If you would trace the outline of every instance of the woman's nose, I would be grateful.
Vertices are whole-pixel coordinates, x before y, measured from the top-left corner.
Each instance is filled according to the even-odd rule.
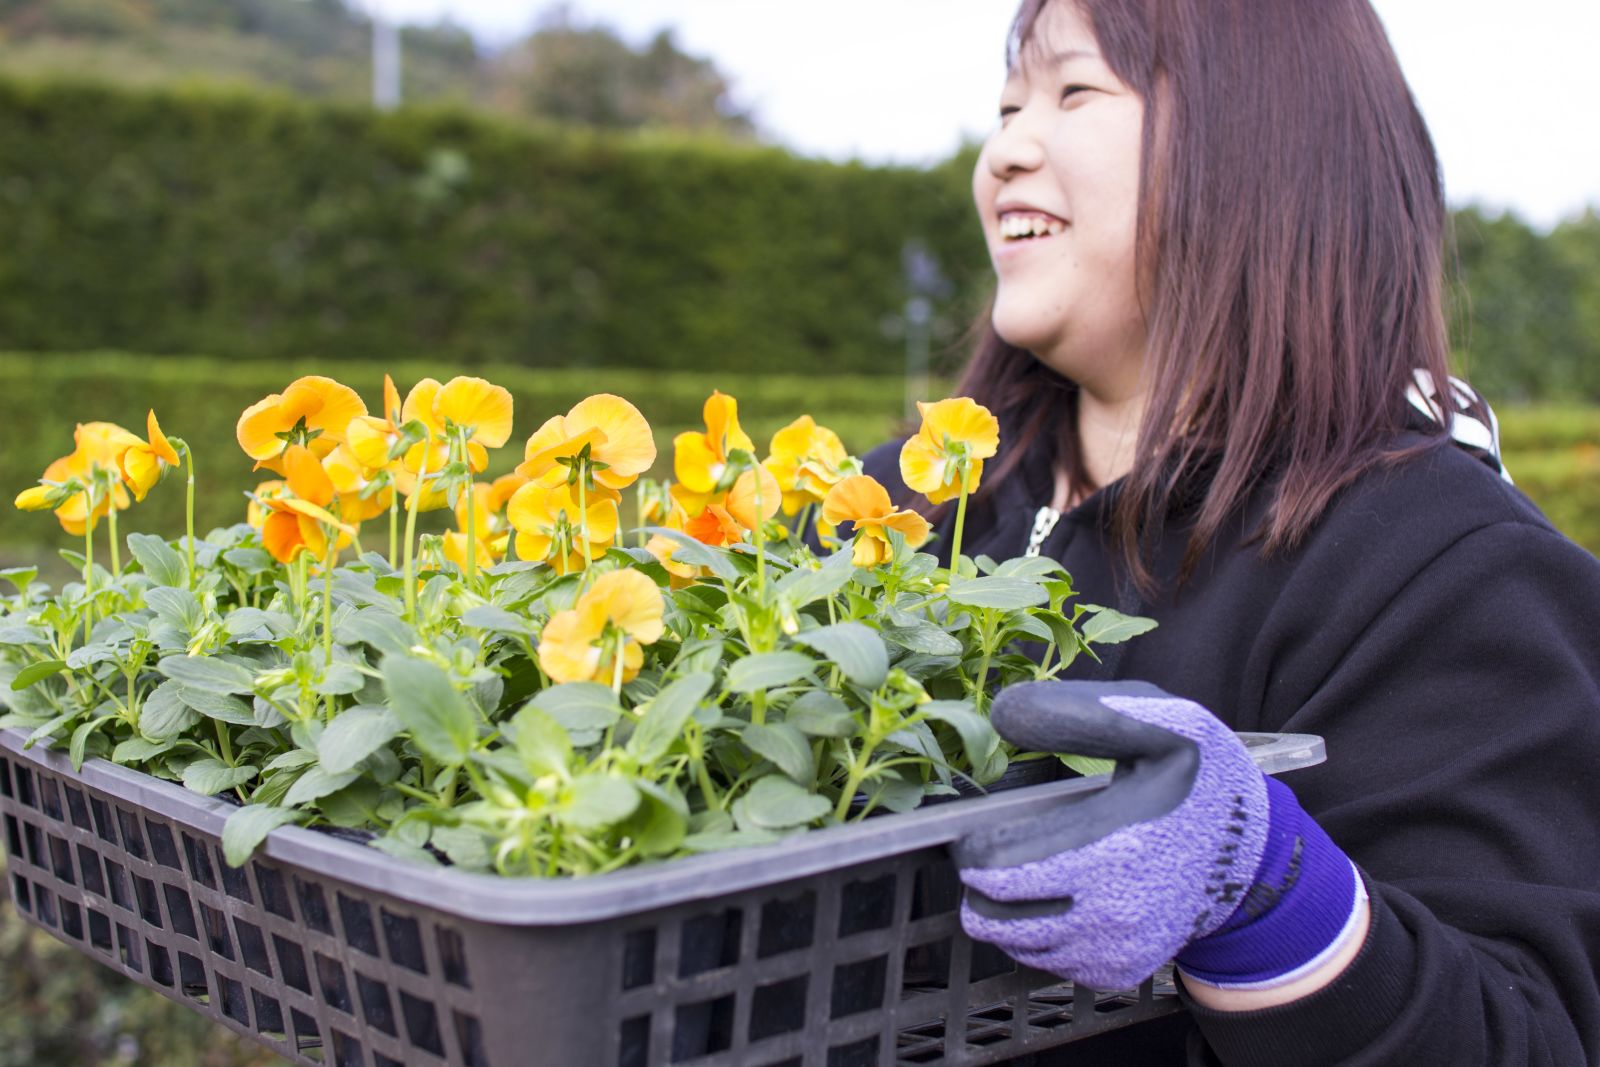
[[[1041,141],[1024,112],[1018,112],[1003,126],[992,134],[985,146],[984,160],[994,178],[1003,180],[1016,174],[1038,169],[1043,163],[1044,150]]]

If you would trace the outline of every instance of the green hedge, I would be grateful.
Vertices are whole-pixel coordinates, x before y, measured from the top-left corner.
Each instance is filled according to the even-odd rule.
[[[165,431],[188,440],[197,455],[197,526],[202,530],[243,520],[244,491],[260,479],[235,440],[235,425],[243,409],[304,373],[328,374],[356,388],[374,411],[380,406],[383,374],[391,373],[402,393],[424,375],[445,380],[461,371],[444,360],[428,363],[230,362],[207,358],[156,357],[110,352],[47,355],[0,352],[0,421],[6,443],[0,458],[0,550],[15,561],[40,544],[73,545],[49,514],[18,512],[8,504],[16,492],[35,482],[49,461],[71,450],[74,423],[106,419],[143,435],[146,409],[154,407]],[[739,399],[742,421],[763,450],[775,429],[806,412],[841,435],[847,446],[862,453],[888,436],[904,412],[904,384],[891,378],[623,370],[542,370],[494,365],[474,370],[514,393],[515,423],[511,442],[491,457],[491,473],[503,473],[522,460],[521,444],[549,416],[564,412],[585,395],[605,391],[620,394],[636,404],[654,427],[659,453],[655,476],[670,475],[672,436],[701,423],[703,401],[714,387]],[[118,528],[182,535],[184,495],[182,479],[171,477],[125,515]]]
[[[622,137],[515,125],[449,110],[407,108],[391,113],[220,89],[132,92],[97,86],[0,80],[0,349],[66,352],[116,346],[161,353],[207,352],[230,359],[449,360],[452,365],[613,366],[709,371],[802,368],[809,372],[900,373],[905,357],[883,322],[903,307],[902,248],[913,237],[932,249],[962,294],[981,291],[990,269],[970,203],[965,163],[928,171],[808,162],[776,149],[660,135]],[[972,297],[948,302],[947,330],[970,318]]]

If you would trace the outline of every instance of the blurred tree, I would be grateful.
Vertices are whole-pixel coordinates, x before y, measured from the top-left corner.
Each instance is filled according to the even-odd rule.
[[[548,14],[534,33],[501,56],[495,65],[496,101],[504,108],[541,118],[608,129],[625,129],[656,126],[750,137],[755,131],[749,114],[732,102],[729,83],[710,61],[681,52],[670,29],[661,31],[645,47],[636,50],[606,26],[579,24],[569,6],[562,4]]]

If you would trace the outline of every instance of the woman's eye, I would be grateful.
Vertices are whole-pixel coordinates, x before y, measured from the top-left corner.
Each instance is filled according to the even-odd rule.
[[[1072,97],[1078,94],[1091,91],[1090,87],[1084,85],[1072,84],[1064,87],[1061,94],[1061,102],[1064,103]]]
[[[999,120],[1002,125],[1015,114],[1019,112],[1021,108],[1016,106],[1004,105],[999,110]]]

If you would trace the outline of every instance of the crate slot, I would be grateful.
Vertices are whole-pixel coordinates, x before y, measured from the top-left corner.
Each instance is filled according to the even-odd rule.
[[[141,948],[139,940],[130,928],[118,922],[116,926],[116,937],[120,959],[124,967],[135,972],[143,973],[143,966]]]
[[[145,944],[147,955],[150,962],[150,975],[152,979],[162,986],[170,988],[174,985],[174,977],[171,964],[170,954],[166,948],[147,938]]]
[[[28,768],[19,764],[15,769],[16,789],[16,800],[25,807],[37,810],[37,803],[35,799],[33,783],[33,772]]]
[[[373,1054],[374,1060],[374,1067],[406,1067],[405,1063],[393,1059],[375,1050]]]
[[[971,956],[968,981],[972,984],[992,978],[1013,973],[1018,969],[1018,963],[997,947],[986,942],[973,941],[971,947]]]
[[[199,942],[199,935],[189,896],[181,886],[163,882],[162,887],[168,914],[173,930],[179,934]]]
[[[887,973],[888,956],[878,956],[867,959],[836,965],[833,970],[829,1018],[836,1019],[882,1007]]]
[[[295,877],[294,882],[305,924],[312,929],[330,936],[335,934],[325,897],[320,886]]]
[[[262,905],[271,913],[292,922],[295,918],[283,874],[275,868],[258,863],[252,864],[260,893]]]
[[[362,1046],[357,1039],[338,1030],[332,1030],[335,1067],[366,1067]]]
[[[388,986],[380,980],[371,977],[357,970],[355,974],[358,998],[361,1004],[363,1018],[369,1028],[377,1029],[392,1037],[398,1037],[398,1032]]]
[[[134,911],[134,904],[128,888],[124,871],[121,865],[108,859],[106,863],[107,880],[111,899],[114,904],[126,911],[130,912]]]
[[[31,822],[23,821],[22,827],[25,849],[28,862],[35,867],[45,871],[49,865],[45,855],[45,847],[43,843],[41,830]]]
[[[466,956],[464,940],[460,932],[450,927],[440,925],[435,927],[437,946],[445,979],[449,983],[464,989],[472,989]]]
[[[847,882],[841,890],[839,913],[838,936],[843,938],[867,931],[888,928],[893,920],[897,878],[892,872],[873,879]]]
[[[335,894],[344,930],[344,940],[352,948],[374,958],[379,956],[376,931],[370,907],[363,901],[348,896],[341,891]]]
[[[64,898],[60,902],[62,932],[76,941],[82,941],[84,937],[82,913],[78,904]]]
[[[115,808],[117,822],[122,838],[122,846],[132,856],[141,860],[148,860],[148,852],[137,815],[121,807]]]
[[[428,973],[423,946],[420,925],[415,918],[396,914],[385,908],[380,908],[380,920],[390,960],[394,964],[424,976]]]
[[[795,896],[765,901],[761,906],[757,951],[757,957],[762,958],[809,947],[814,943],[817,906],[816,891],[808,890]]]
[[[264,937],[259,927],[235,915],[233,922],[242,960],[248,968],[269,978],[273,976]]]
[[[210,857],[208,846],[187,833],[182,834],[184,848],[188,861],[190,876],[198,883],[206,888],[215,890],[217,885]]]
[[[66,840],[53,834],[45,834],[51,857],[51,868],[58,880],[68,885],[76,886],[77,882],[70,848]]]
[[[144,922],[157,929],[164,929],[155,882],[150,879],[136,874],[132,876],[139,906],[140,915]]]
[[[626,990],[649,985],[654,981],[655,957],[657,940],[655,926],[629,932],[623,938],[623,958],[621,972],[621,989]]]
[[[91,907],[88,911],[88,922],[90,943],[93,947],[109,953],[113,950],[113,944],[110,917],[103,912]]]
[[[711,1000],[678,1005],[675,1010],[672,1040],[671,1062],[676,1063],[724,1051],[732,1046],[735,997],[730,994]]]
[[[32,913],[31,892],[30,884],[20,873],[12,872],[13,899],[18,909],[25,913]]]
[[[84,794],[80,789],[70,786],[64,786],[70,820],[74,826],[85,831],[93,831],[87,804]]]
[[[178,951],[180,988],[185,995],[202,1003],[209,1003],[210,997],[209,983],[206,971],[200,959],[189,953]]]
[[[41,774],[39,778],[39,789],[41,809],[45,815],[58,822],[63,820],[63,812],[58,785],[55,779]]]
[[[455,1010],[452,1015],[461,1057],[464,1067],[490,1067],[485,1045],[481,1021],[477,1017]]]
[[[226,1016],[245,1026],[249,1026],[248,1005],[243,985],[235,979],[219,974],[218,979],[222,1010]]]
[[[847,1044],[829,1047],[826,1063],[828,1067],[877,1067],[880,1061],[878,1054],[878,1039],[874,1037],[860,1040]]]
[[[43,924],[53,929],[57,926],[54,895],[46,888],[38,885],[35,896],[35,915]]]
[[[231,937],[228,930],[225,916],[219,911],[204,903],[199,903],[201,921],[206,932],[208,944],[212,952],[229,961],[233,961],[236,957]]]
[[[156,863],[174,870],[182,871],[181,863],[171,829],[166,824],[146,818],[144,822],[145,831]]]
[[[619,1031],[619,1044],[618,1067],[644,1067],[648,1062],[651,1016],[647,1014],[623,1019]]]
[[[278,1000],[252,988],[251,995],[254,1007],[255,1025],[256,1030],[266,1036],[280,1040],[284,1039],[286,1035],[284,1028],[282,1009]]]
[[[11,782],[10,767],[10,761],[0,756],[0,795],[8,799],[14,799],[14,794]]]
[[[77,847],[79,869],[83,886],[87,891],[103,897],[106,893],[104,881],[100,866],[100,857],[90,846],[80,843]]]
[[[739,959],[742,919],[742,910],[737,907],[686,918],[681,925],[678,976],[684,978],[730,966]]]
[[[293,988],[310,996],[312,992],[304,955],[299,945],[276,934],[272,934],[273,946],[283,980]]]
[[[804,1025],[809,975],[802,974],[784,980],[756,987],[752,997],[748,1039],[753,1042],[802,1029]]]
[[[943,990],[948,988],[952,953],[952,938],[946,937],[936,941],[909,946],[904,951],[901,980],[902,1000],[931,990]]]
[[[342,964],[320,953],[313,952],[313,957],[323,1002],[347,1015],[354,1015]]]
[[[296,1049],[302,1055],[319,1063],[323,1061],[323,1044],[319,1028],[315,1020],[296,1009],[291,1009],[291,1019],[295,1034]]]
[[[250,887],[247,869],[231,867],[225,861],[220,864],[219,868],[223,889],[230,897],[248,904],[254,904],[254,899]]]
[[[404,1020],[408,1039],[412,1045],[440,1057],[444,1056],[444,1051],[437,1010],[431,1001],[416,997],[402,989],[398,991],[401,1014]]]
[[[15,858],[21,858],[23,854],[23,847],[19,825],[15,817],[8,813],[4,817],[7,845],[9,854]]]
[[[110,807],[105,800],[91,794],[90,799],[90,805],[96,835],[113,846],[119,846]]]

